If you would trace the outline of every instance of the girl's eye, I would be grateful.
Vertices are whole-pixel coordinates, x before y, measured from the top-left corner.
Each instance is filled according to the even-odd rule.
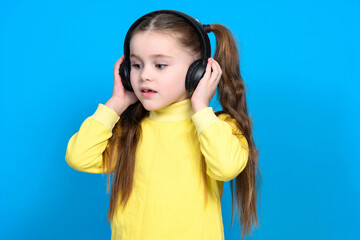
[[[143,67],[139,64],[132,64],[132,67],[136,68],[140,68]]]
[[[156,64],[155,66],[160,69],[163,69],[168,65],[164,64]]]

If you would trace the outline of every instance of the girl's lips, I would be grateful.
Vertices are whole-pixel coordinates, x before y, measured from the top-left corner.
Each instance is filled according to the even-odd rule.
[[[140,89],[141,92],[146,91],[151,91],[156,92],[156,91],[148,87],[143,87]]]
[[[142,96],[146,97],[150,97],[156,94],[157,92],[154,90],[148,87],[143,87],[140,89]]]
[[[146,97],[150,97],[156,94],[158,92],[151,90],[145,90],[145,92],[142,88],[141,92],[142,96]]]

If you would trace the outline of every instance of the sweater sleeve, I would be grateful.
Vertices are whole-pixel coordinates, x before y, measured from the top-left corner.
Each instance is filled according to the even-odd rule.
[[[222,114],[217,117],[210,106],[195,113],[192,117],[192,119],[196,128],[200,144],[200,149],[205,158],[207,166],[207,174],[215,180],[224,181],[229,181],[238,176],[245,167],[247,163],[249,150],[248,147],[248,142],[236,125],[236,120],[232,118],[227,114]]]
[[[85,120],[80,127],[79,131],[70,138],[66,151],[65,159],[68,165],[74,169],[83,172],[94,173],[107,173],[107,165],[104,172],[103,168],[103,158],[102,153],[106,150],[105,161],[108,162],[109,155],[108,150],[108,140],[112,135],[112,130],[117,122],[120,118],[114,110],[102,104],[99,104],[97,109],[94,114],[86,119]],[[115,164],[113,164],[112,169],[113,170]]]

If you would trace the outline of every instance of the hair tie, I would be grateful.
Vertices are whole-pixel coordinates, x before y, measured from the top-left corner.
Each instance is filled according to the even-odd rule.
[[[211,27],[212,26],[208,24],[204,24],[203,27],[207,33],[208,33],[212,31]]]

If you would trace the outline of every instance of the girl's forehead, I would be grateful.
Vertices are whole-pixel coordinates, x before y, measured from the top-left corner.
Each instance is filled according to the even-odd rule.
[[[176,33],[168,31],[152,30],[148,30],[144,31],[139,31],[132,35],[134,36],[131,37],[131,41],[135,38],[161,38],[166,39],[170,41],[176,41]]]
[[[177,39],[176,35],[163,32],[155,31],[142,31],[134,34],[131,39],[130,44],[130,52],[138,55],[142,53],[155,52],[159,52],[176,53],[180,51],[186,51],[181,45]]]

